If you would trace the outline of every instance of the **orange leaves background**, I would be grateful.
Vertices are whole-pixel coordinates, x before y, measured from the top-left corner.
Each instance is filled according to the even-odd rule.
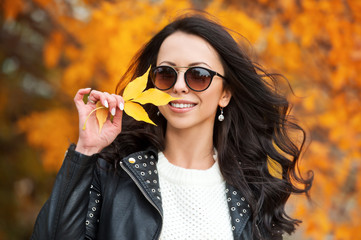
[[[293,113],[312,139],[300,165],[303,174],[310,169],[315,170],[315,180],[311,195],[314,202],[310,203],[303,197],[292,197],[288,207],[291,215],[303,220],[301,227],[294,236],[286,236],[286,239],[360,239],[358,230],[361,226],[361,96],[361,1],[341,0],[240,0],[190,0],[186,1],[166,0],[145,1],[43,0],[3,0],[1,7],[0,88],[0,147],[1,151],[0,174],[1,193],[0,239],[28,239],[37,213],[50,193],[55,173],[60,166],[68,144],[77,140],[77,116],[72,99],[79,88],[90,87],[114,93],[116,83],[126,69],[131,58],[146,41],[172,19],[190,8],[205,10],[215,16],[220,23],[233,30],[232,35],[245,46],[250,48],[249,52],[255,60],[272,72],[282,73],[288,79],[295,93],[287,92],[293,105]]]

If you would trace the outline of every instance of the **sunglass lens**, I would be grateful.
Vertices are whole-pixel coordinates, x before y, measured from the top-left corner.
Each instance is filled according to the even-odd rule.
[[[177,74],[174,69],[173,69],[170,67],[163,66],[155,68],[151,76],[153,82],[156,87],[161,90],[166,90],[171,88],[176,80],[176,74]]]
[[[212,77],[210,72],[205,69],[197,67],[193,68],[190,68],[186,73],[186,77],[189,87],[196,91],[202,91],[206,89],[210,84]]]

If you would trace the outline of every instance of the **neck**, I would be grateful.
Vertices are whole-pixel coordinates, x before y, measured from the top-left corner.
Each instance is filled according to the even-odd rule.
[[[169,126],[167,128],[165,140],[165,147],[164,154],[168,160],[168,161],[177,166],[190,169],[200,169],[202,170],[210,168],[214,164],[213,153],[213,131],[206,130],[202,128],[182,129],[181,130],[173,128]]]

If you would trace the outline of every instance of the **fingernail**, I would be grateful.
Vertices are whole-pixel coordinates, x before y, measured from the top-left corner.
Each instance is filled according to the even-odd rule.
[[[103,104],[107,109],[109,106],[107,100],[105,100]]]
[[[116,112],[116,109],[114,108],[112,108],[111,113],[114,117],[115,114]]]
[[[119,108],[122,112],[124,109],[124,104],[123,103],[119,103]]]

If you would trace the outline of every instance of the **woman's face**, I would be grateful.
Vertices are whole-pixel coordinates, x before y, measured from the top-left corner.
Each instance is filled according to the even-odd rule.
[[[218,55],[214,48],[206,41],[200,37],[182,32],[175,32],[164,40],[159,51],[157,61],[157,66],[171,66],[178,71],[177,81],[173,87],[165,92],[180,99],[169,103],[168,105],[160,106],[159,109],[162,114],[167,120],[167,131],[169,128],[182,129],[197,128],[201,130],[209,131],[213,131],[213,126],[217,108],[227,106],[231,97],[231,92],[223,90],[223,85],[222,78],[218,76],[214,76],[210,86],[205,91],[199,92],[195,92],[187,87],[184,77],[184,73],[188,68],[177,68],[177,66],[186,67],[200,66],[214,71],[224,76],[224,70]]]

